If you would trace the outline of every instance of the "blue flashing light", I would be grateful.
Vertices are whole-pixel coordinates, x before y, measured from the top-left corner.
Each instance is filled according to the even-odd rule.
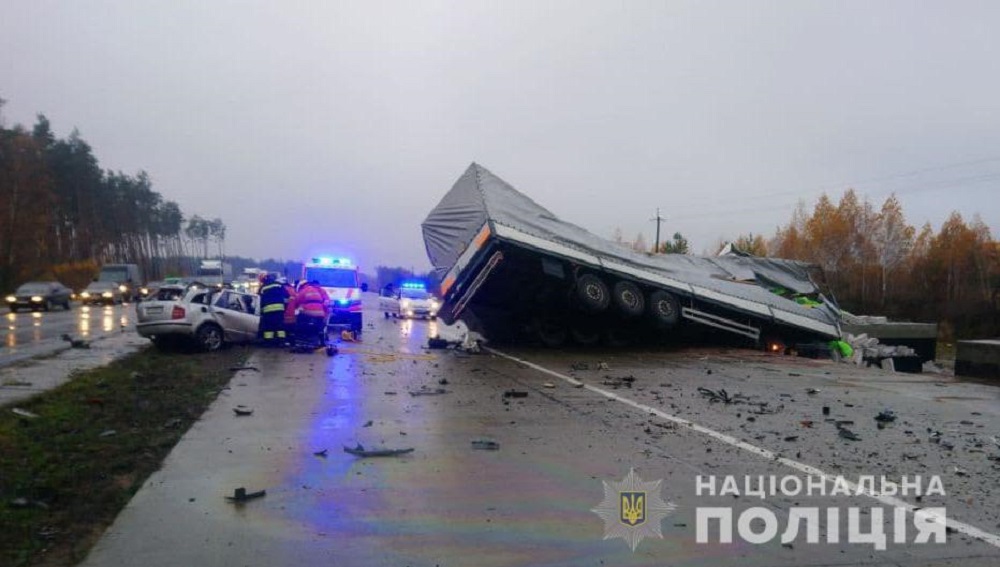
[[[325,266],[350,266],[351,262],[350,259],[344,258],[320,257],[312,259],[315,264]]]
[[[348,305],[350,302],[350,300],[348,299],[337,299],[336,302],[339,305]]]
[[[422,282],[402,282],[400,287],[407,289],[413,289],[422,290],[426,291],[426,284]]]

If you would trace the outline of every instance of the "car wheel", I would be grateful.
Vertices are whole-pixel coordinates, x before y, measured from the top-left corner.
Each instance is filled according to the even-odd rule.
[[[605,310],[608,306],[610,302],[610,294],[607,285],[597,275],[587,273],[578,277],[576,281],[576,295],[580,304],[586,311],[597,312]]]
[[[203,350],[210,352],[218,351],[223,346],[224,340],[223,330],[217,324],[208,323],[200,326],[196,334],[196,340]]]
[[[390,315],[388,312],[384,312],[384,318],[387,319],[391,316]]]
[[[636,317],[641,315],[645,309],[645,302],[643,294],[640,288],[635,283],[626,280],[622,280],[615,283],[612,293],[613,300],[619,311],[624,315],[630,317]]]
[[[655,323],[664,328],[676,325],[680,317],[680,306],[674,295],[664,291],[661,290],[653,292],[650,296],[649,312]]]
[[[52,302],[50,300],[46,300],[43,305],[43,310],[47,312],[51,311],[53,306]]]

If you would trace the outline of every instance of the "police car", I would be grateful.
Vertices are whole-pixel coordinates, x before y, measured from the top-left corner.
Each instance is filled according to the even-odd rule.
[[[383,291],[379,300],[380,308],[386,317],[414,318],[418,317],[432,319],[436,318],[440,303],[433,295],[428,292],[424,283],[420,282],[403,282],[397,290],[387,286]]]
[[[301,281],[306,282],[316,281],[326,292],[330,298],[331,313],[327,326],[349,326],[351,331],[357,336],[362,333],[362,292],[367,290],[367,284],[360,283],[359,269],[348,258],[316,257],[304,265]]]

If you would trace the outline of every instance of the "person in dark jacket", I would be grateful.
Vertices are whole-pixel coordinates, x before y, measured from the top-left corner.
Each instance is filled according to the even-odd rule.
[[[283,346],[286,339],[286,333],[284,327],[284,316],[286,305],[290,298],[287,289],[282,285],[278,283],[273,275],[267,275],[259,292],[261,299],[261,314],[259,326],[258,337],[266,346]]]

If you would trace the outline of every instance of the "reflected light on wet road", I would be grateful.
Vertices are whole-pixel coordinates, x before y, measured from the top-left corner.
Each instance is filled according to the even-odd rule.
[[[88,312],[85,312],[81,314],[79,322],[79,333],[83,336],[88,336],[90,331],[90,316]]]
[[[111,332],[114,327],[114,314],[113,309],[109,306],[104,309],[102,320],[102,330],[105,332]]]

